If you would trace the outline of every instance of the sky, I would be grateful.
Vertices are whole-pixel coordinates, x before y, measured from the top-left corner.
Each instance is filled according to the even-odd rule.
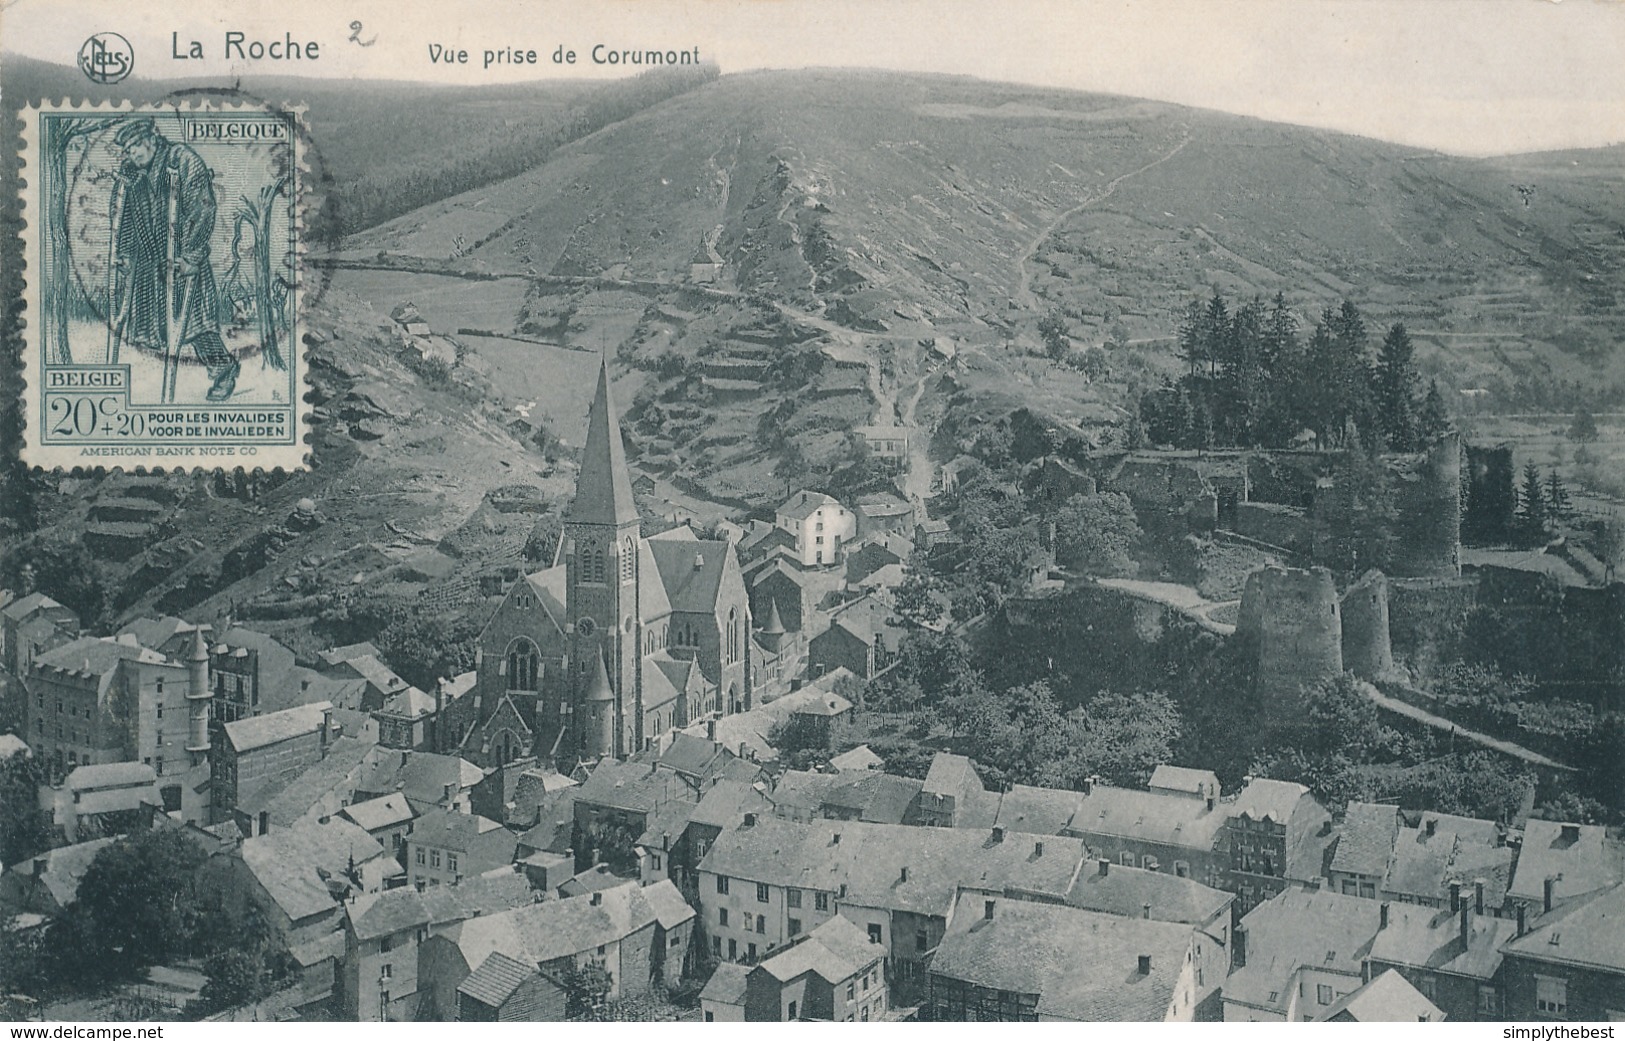
[[[538,0],[346,0],[171,0],[161,5],[124,0],[10,0],[0,11],[0,51],[69,64],[90,32],[112,30],[130,39],[142,77],[300,75],[478,84],[543,78],[624,75],[625,68],[590,64],[591,47],[688,50],[730,72],[809,67],[869,67],[941,73],[1140,96],[1370,136],[1469,156],[1625,142],[1625,0],[933,0]],[[322,57],[313,61],[235,60],[224,55],[225,32],[242,31],[247,39],[317,41]],[[485,49],[536,49],[538,65],[482,64]],[[431,63],[429,44],[469,51],[468,64]],[[174,60],[175,40],[184,54],[194,38],[205,47],[204,60]],[[555,65],[551,53],[561,45],[578,52],[577,65]]]

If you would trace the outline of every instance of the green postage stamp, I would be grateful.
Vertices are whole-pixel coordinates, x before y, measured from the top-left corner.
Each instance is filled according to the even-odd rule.
[[[301,133],[297,113],[247,105],[49,106],[24,110],[27,303],[25,463],[42,467],[299,469],[304,464],[300,298]]]

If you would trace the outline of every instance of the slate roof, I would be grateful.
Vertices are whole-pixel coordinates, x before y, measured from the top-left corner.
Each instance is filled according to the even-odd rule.
[[[985,788],[968,757],[938,751],[933,757],[922,786],[924,792],[935,794],[958,795],[967,790],[980,790]]]
[[[845,903],[936,916],[946,916],[958,886],[1036,894],[1059,900],[1065,896],[1088,852],[1080,840],[1006,833],[1001,842],[983,831],[876,824],[854,821],[818,821],[808,824],[764,816],[753,826],[723,832],[700,863],[698,870],[781,886],[835,892],[846,886]]]
[[[1193,935],[1186,925],[1104,914],[1075,908],[1005,899],[996,900],[992,920],[982,917],[984,896],[964,893],[931,964],[930,973],[998,990],[1037,995],[1037,1013],[1040,1017],[1079,1021],[1134,1022],[1165,1020]],[[1150,973],[1139,974],[1139,958],[1150,956]]]
[[[1289,821],[1303,797],[1309,793],[1309,789],[1301,784],[1264,778],[1254,778],[1243,787],[1229,807],[1230,814],[1237,817],[1246,816],[1253,820],[1270,820],[1276,823],[1284,824]]]
[[[643,669],[644,684],[643,689],[643,708],[645,712],[676,702],[681,694],[663,669],[657,667]],[[649,655],[644,661],[652,663],[654,655]]]
[[[1259,1007],[1284,1011],[1288,982],[1301,965],[1357,977],[1380,926],[1381,904],[1376,900],[1305,887],[1292,887],[1254,908],[1242,921],[1248,932],[1246,966],[1233,972],[1224,983],[1224,998]]]
[[[585,782],[579,786],[576,797],[578,801],[613,808],[646,813],[653,812],[668,796],[672,775],[668,773],[662,776],[656,766],[650,764],[604,758],[593,770]]]
[[[774,802],[751,784],[739,781],[721,780],[707,790],[696,807],[689,814],[690,825],[703,825],[732,830],[740,824],[746,812],[755,812],[760,817],[772,813]]]
[[[427,810],[413,822],[409,838],[412,844],[428,845],[459,851],[465,854],[464,875],[476,875],[490,868],[512,863],[519,837],[498,822],[480,816],[433,807]]]
[[[498,1008],[508,1000],[519,986],[537,972],[536,968],[517,961],[497,951],[490,955],[458,987],[458,993],[471,998],[491,1008]]]
[[[1388,969],[1370,982],[1338,999],[1319,1017],[1320,1021],[1331,1021],[1343,1013],[1356,1022],[1436,1022],[1445,1019],[1444,1013],[1413,986],[1396,969]]]
[[[380,711],[384,713],[412,719],[433,715],[436,709],[435,701],[432,696],[414,686],[408,686],[389,695]]]
[[[560,897],[574,897],[617,887],[628,883],[629,879],[614,875],[607,865],[599,864],[564,881],[558,888]]]
[[[1435,909],[1422,906],[1390,903],[1389,924],[1377,934],[1369,954],[1372,960],[1468,976],[1487,983],[1500,969],[1503,945],[1516,936],[1517,925],[1514,921],[1469,913],[1469,942],[1465,948],[1460,939],[1460,916],[1447,908]]]
[[[682,541],[652,540],[644,543],[652,557],[673,611],[704,614],[715,614],[721,582],[733,547],[725,541],[709,540]],[[645,609],[646,618],[655,616]]]
[[[1041,788],[1024,785],[1014,785],[1000,798],[996,822],[1012,830],[1040,834],[1061,834],[1084,804],[1083,793],[1068,790]]]
[[[1592,895],[1579,898],[1544,917],[1526,934],[1507,945],[1505,953],[1538,960],[1588,966],[1615,974],[1625,973],[1625,944],[1620,941],[1625,935],[1625,885],[1616,884]]]
[[[920,789],[920,781],[882,773],[865,771],[845,774],[787,771],[779,780],[773,791],[773,804],[779,808],[794,807],[804,810],[807,816],[820,816],[825,807],[855,814],[858,820],[889,824],[901,824]]]
[[[1215,837],[1228,819],[1228,805],[1222,803],[1210,811],[1203,801],[1179,795],[1119,788],[1096,783],[1084,798],[1068,830],[1085,836],[1093,834],[1155,842],[1209,852],[1213,849]]]
[[[831,506],[840,507],[840,502],[827,494],[803,490],[777,508],[776,515],[795,520],[804,520],[821,508]]]
[[[369,833],[382,829],[405,823],[413,819],[414,814],[403,793],[397,792],[346,807],[340,812]]]
[[[528,574],[524,579],[557,630],[562,633],[567,615],[566,600],[567,566],[562,564]]]
[[[333,648],[320,652],[319,658],[326,666],[334,666],[358,657],[366,656],[377,658],[380,654],[379,648],[369,642],[361,642]]]
[[[1150,779],[1148,787],[1176,792],[1196,798],[1217,797],[1220,792],[1220,785],[1214,771],[1163,764],[1156,767]]]
[[[792,981],[808,973],[814,973],[831,985],[846,981],[885,957],[885,947],[870,942],[866,934],[857,924],[837,914],[788,946],[778,950],[763,960],[756,971],[764,972],[782,983]]]
[[[698,804],[694,801],[683,799],[665,800],[649,818],[644,831],[634,840],[636,845],[658,850],[668,849],[680,839],[687,827],[691,814]]]
[[[133,643],[124,643],[113,639],[93,637],[78,637],[35,658],[33,664],[35,669],[55,669],[73,673],[87,673],[105,678],[125,659],[161,664],[166,660],[163,655]]]
[[[224,726],[225,738],[239,754],[265,747],[297,737],[319,732],[323,726],[325,714],[333,707],[330,702],[323,701],[228,722]]]
[[[383,855],[383,848],[360,827],[342,818],[331,818],[327,823],[307,822],[245,840],[239,850],[244,864],[277,906],[294,922],[338,906],[319,871],[334,879],[342,879],[352,860],[358,866]]]
[[[695,735],[680,732],[674,735],[670,743],[659,755],[657,761],[663,766],[689,777],[702,778],[706,776],[719,756],[733,757],[720,744]],[[673,664],[692,666],[692,662],[679,662],[673,658]]]
[[[141,763],[131,761],[81,766],[76,768],[67,775],[64,783],[68,789],[76,791],[104,788],[134,787],[154,784],[156,775],[152,767]]]
[[[31,750],[27,743],[15,735],[7,733],[8,734],[0,734],[0,760],[4,760],[20,753],[26,757],[32,754]]]
[[[4,607],[2,615],[12,620],[19,620],[41,609],[58,608],[62,605],[47,595],[41,592],[33,592],[17,599]]]
[[[831,758],[828,765],[839,771],[844,772],[878,770],[883,768],[885,761],[866,744],[857,746]]]
[[[445,934],[459,949],[467,965],[480,965],[493,953],[501,953],[521,963],[538,967],[559,958],[570,957],[631,935],[658,921],[668,929],[692,918],[694,914],[668,879],[643,888],[632,882],[588,896],[550,900],[464,921],[450,927]]]
[[[1151,919],[1197,926],[1208,924],[1235,900],[1234,895],[1165,872],[1126,866],[1101,860],[1086,862],[1065,898],[1069,906],[1130,917],[1143,916],[1149,903]]]
[[[746,1001],[747,981],[753,967],[740,963],[722,961],[718,963],[713,973],[701,993],[701,1001],[742,1007]]]
[[[1380,880],[1385,873],[1399,829],[1398,806],[1351,801],[1347,807],[1330,866],[1330,871],[1375,876]]]
[[[480,768],[458,757],[426,752],[399,750],[380,750],[380,755],[363,770],[356,785],[356,791],[370,797],[401,790],[415,806],[436,804],[444,798],[445,785],[452,784],[455,792],[465,791],[483,779],[484,773]]]
[[[355,783],[367,760],[376,750],[376,745],[345,735],[331,742],[326,756],[300,773],[263,787],[238,804],[238,810],[256,817],[262,812],[269,812],[272,824],[289,826],[306,817],[329,794],[337,793],[341,801],[354,792]]]
[[[1621,849],[1607,841],[1604,827],[1591,825],[1576,825],[1531,818],[1526,822],[1517,869],[1509,895],[1514,899],[1529,900],[1538,907],[1544,899],[1544,879],[1557,876],[1554,899],[1563,901],[1602,889],[1621,880]]]
[[[25,875],[32,874],[34,860],[43,858],[46,862],[43,883],[59,907],[66,907],[75,901],[81,879],[96,855],[115,840],[111,838],[102,838],[50,850],[36,857],[17,862],[8,868],[8,872]]]
[[[565,515],[568,522],[615,526],[624,523],[635,523],[639,517],[632,492],[620,427],[613,400],[605,357],[601,362],[594,399],[589,410],[588,427],[582,453],[575,495]]]

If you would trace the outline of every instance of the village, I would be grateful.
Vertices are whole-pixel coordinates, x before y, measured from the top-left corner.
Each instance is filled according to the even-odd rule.
[[[919,576],[927,555],[960,553],[974,532],[905,504],[843,503],[825,492],[796,490],[765,520],[644,532],[607,363],[601,361],[575,488],[550,565],[503,582],[478,638],[474,669],[420,690],[365,643],[330,648],[308,661],[250,624],[151,616],[96,634],[43,589],[10,597],[3,609],[4,663],[21,727],[0,740],[7,776],[37,779],[31,855],[6,863],[0,890],[7,961],[35,964],[36,993],[14,983],[0,999],[16,1018],[57,1018],[76,1002],[109,1000],[150,1017],[237,1020],[1149,1021],[1604,1020],[1625,1014],[1625,846],[1603,824],[1541,815],[1533,793],[1496,819],[1354,797],[1331,805],[1306,784],[1248,773],[1226,784],[1213,763],[1160,761],[1140,786],[1086,774],[1070,787],[1026,784],[954,750],[934,749],[923,769],[905,769],[858,738],[913,637],[950,637],[987,619]],[[1465,553],[1508,604],[1522,575],[1563,571],[1566,597],[1610,597],[1621,588],[1592,556],[1559,540],[1542,553],[1463,551],[1457,511],[1462,445],[1449,436],[1414,458],[1399,514],[1416,518],[1393,557],[1397,578],[1373,570],[1340,591],[1326,568],[1302,566],[1325,535],[1298,509],[1255,501],[1257,458],[1134,453],[1095,473],[1050,454],[1026,470],[1035,498],[1075,504],[1111,487],[1133,500],[1141,521],[1221,531],[1236,551],[1273,550],[1208,600],[1171,583],[1080,577],[1056,556],[1054,520],[1038,565],[1025,557],[1005,613],[1053,608],[1081,583],[1126,617],[1166,612],[1249,657],[1259,702],[1273,719],[1301,714],[1305,689],[1334,681],[1550,780],[1573,772],[1558,756],[1442,719],[1443,706],[1408,702],[1391,643],[1390,605],[1460,587]],[[193,909],[190,949],[107,945],[106,932],[161,920],[101,898],[96,887],[135,864]],[[48,963],[63,936],[82,936],[108,965],[99,989],[65,990]],[[942,474],[945,494],[970,495],[988,476],[969,461]],[[907,429],[866,429],[874,453],[907,457]],[[223,955],[209,936],[247,938],[253,957]]]

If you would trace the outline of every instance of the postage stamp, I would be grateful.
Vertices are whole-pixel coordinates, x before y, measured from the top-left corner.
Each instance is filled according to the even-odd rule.
[[[304,173],[297,111],[204,102],[164,106],[48,106],[24,110],[27,317],[24,462],[32,466],[154,468],[233,467],[297,470],[304,465],[300,307],[300,207]]]

